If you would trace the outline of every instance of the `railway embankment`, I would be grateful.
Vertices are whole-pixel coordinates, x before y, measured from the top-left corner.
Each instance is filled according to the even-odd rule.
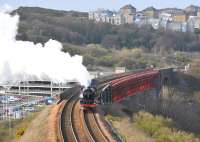
[[[32,121],[28,121],[29,124],[24,134],[19,138],[13,141],[20,142],[42,142],[47,141],[47,135],[49,130],[47,129],[48,119],[46,119],[50,116],[51,112],[51,111],[54,106],[46,106],[42,111],[37,114],[37,115]]]
[[[18,138],[18,142],[45,142],[43,141],[52,142],[58,142],[61,137],[59,131],[59,117],[58,117],[61,113],[62,107],[64,107],[64,103],[60,103],[60,104],[48,106],[42,111],[38,114],[38,115],[30,124],[23,136],[19,139]]]

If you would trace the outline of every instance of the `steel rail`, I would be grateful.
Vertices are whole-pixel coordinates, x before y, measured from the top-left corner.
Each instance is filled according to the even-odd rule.
[[[71,116],[73,108],[74,103],[73,99],[74,97],[72,96],[66,103],[63,109],[63,111],[61,115],[61,127],[63,139],[66,142],[78,142],[76,138],[72,124],[72,120],[71,117],[73,116]]]
[[[94,142],[92,137],[85,130],[86,125],[84,124],[82,114],[82,110],[80,109],[79,100],[76,100],[76,103],[74,108],[75,108],[73,112],[73,120],[72,122],[74,123],[72,123],[74,127],[73,126],[76,137],[77,135],[77,140],[80,142],[80,141],[83,142]]]
[[[84,119],[87,126],[87,128],[90,134],[93,138],[94,141],[97,142],[109,142],[109,141],[105,135],[103,133],[99,127],[98,123],[95,118],[94,113],[94,112],[86,110],[84,112]]]
[[[84,110],[81,111],[82,123],[84,127],[85,133],[85,135],[89,138],[89,142],[96,142],[90,132],[88,127],[87,122],[86,123],[84,116],[85,116],[84,112],[85,114]]]
[[[66,97],[66,101],[64,105],[64,107],[61,114],[61,128],[63,140],[66,142],[78,142],[77,137],[75,134],[73,126],[72,118],[73,116],[73,112],[77,99],[78,95],[80,90],[76,89],[76,91],[74,88],[74,92],[69,95],[69,97]]]

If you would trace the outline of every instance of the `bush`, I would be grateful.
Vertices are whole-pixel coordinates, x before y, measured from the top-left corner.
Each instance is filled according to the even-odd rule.
[[[138,127],[148,134],[154,138],[156,142],[200,142],[200,140],[196,138],[192,135],[182,131],[178,131],[178,130],[173,128],[174,124],[174,123],[171,119],[162,117],[163,116],[153,116],[152,114],[145,112],[142,111],[142,112],[137,113],[135,117],[134,118],[134,122],[135,122],[137,127]]]
[[[99,64],[103,66],[110,67],[114,67],[115,63],[116,65],[116,61],[111,55],[107,55],[105,56],[101,56],[103,57],[99,58],[98,63]]]
[[[25,132],[25,128],[24,127],[22,128],[18,128],[16,131],[16,138],[20,138]]]
[[[183,63],[189,62],[189,59],[184,53],[180,52],[176,52],[176,56],[175,54],[176,58],[176,60],[180,62],[185,62]]]
[[[116,117],[111,115],[107,115],[106,117],[110,122],[119,121],[121,120],[120,117]]]

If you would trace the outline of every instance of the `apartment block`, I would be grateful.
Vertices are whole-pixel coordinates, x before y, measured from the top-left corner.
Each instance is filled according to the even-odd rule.
[[[89,20],[94,20],[96,22],[104,22],[117,25],[128,23],[129,24],[133,24],[134,22],[134,20],[136,12],[136,8],[135,8],[131,5],[127,5],[123,6],[118,12],[108,11],[110,10],[99,9],[96,11],[90,11],[89,14]]]
[[[145,9],[141,11],[136,11],[136,8],[129,4],[128,4],[119,9],[119,11],[113,11],[101,9],[94,11],[89,12],[89,20],[92,20],[96,22],[104,22],[116,25],[126,24],[135,24],[139,26],[140,27],[146,25],[150,25],[155,29],[163,28],[163,29],[167,30],[187,32],[194,32],[196,28],[197,29],[200,29],[200,7],[192,5],[185,8],[186,9],[171,8],[157,9],[153,7],[148,7]]]

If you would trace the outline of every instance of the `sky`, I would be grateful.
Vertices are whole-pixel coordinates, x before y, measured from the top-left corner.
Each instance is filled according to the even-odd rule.
[[[87,11],[94,10],[98,8],[103,8],[113,10],[117,10],[124,5],[128,4],[132,4],[133,6],[137,8],[137,10],[141,10],[145,8],[150,6],[154,6],[156,8],[162,8],[171,7],[184,8],[189,5],[196,5],[200,6],[200,0],[0,0],[0,7],[6,4],[7,4],[13,7],[14,8],[16,8],[20,6],[33,6],[49,8],[53,9],[64,10],[70,10]]]

